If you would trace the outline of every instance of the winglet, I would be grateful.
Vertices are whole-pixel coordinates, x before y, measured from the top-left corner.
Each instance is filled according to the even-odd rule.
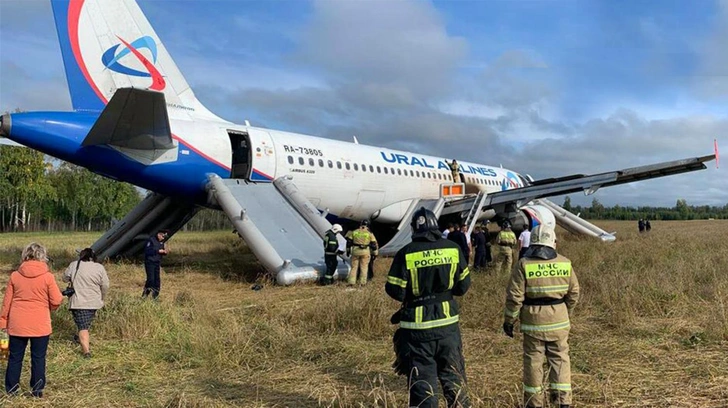
[[[717,141],[717,139],[714,139],[714,151],[716,162],[716,169],[720,168],[719,167],[719,151]]]

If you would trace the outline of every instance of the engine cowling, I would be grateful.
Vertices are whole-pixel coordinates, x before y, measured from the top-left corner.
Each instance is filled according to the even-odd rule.
[[[547,208],[541,205],[530,205],[519,208],[521,209],[512,216],[508,218],[514,231],[523,231],[529,224],[532,229],[539,225],[544,224],[549,225],[555,228],[556,223],[554,214]]]

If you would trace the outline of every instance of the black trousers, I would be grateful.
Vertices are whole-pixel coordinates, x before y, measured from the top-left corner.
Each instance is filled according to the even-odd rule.
[[[481,249],[477,249],[475,250],[474,261],[474,267],[477,268],[483,268],[487,266],[486,253],[485,248]]]
[[[368,266],[368,268],[367,281],[371,281],[373,279],[374,275],[374,263],[377,258],[377,255],[371,254],[370,259]]]
[[[333,284],[333,277],[336,271],[338,264],[338,260],[336,255],[325,254],[325,262],[327,270],[324,277],[323,277],[321,282],[326,285],[327,284]]]
[[[46,356],[50,336],[34,337],[21,337],[9,335],[9,352],[8,363],[5,376],[5,389],[7,393],[15,393],[19,392],[20,384],[20,379],[25,351],[28,343],[30,340],[31,360],[31,373],[30,384],[33,396],[41,396],[46,383]]]
[[[409,354],[408,359],[410,374],[407,381],[410,392],[409,406],[424,408],[437,408],[439,396],[437,383],[439,382],[446,400],[448,407],[469,408],[470,404],[466,389],[463,388],[467,381],[465,373],[465,364],[462,352],[462,345],[459,327],[454,327],[445,337],[426,340],[426,333],[413,333],[421,330],[404,331],[403,340],[408,343]]]
[[[146,280],[142,297],[148,296],[151,292],[153,298],[157,298],[159,294],[161,288],[160,273],[160,263],[145,262]]]
[[[528,247],[523,247],[525,248],[521,248],[519,252],[518,259],[522,258],[527,250],[528,250]]]

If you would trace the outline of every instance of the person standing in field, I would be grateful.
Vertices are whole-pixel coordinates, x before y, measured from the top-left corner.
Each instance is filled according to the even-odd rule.
[[[363,220],[357,230],[350,231],[346,234],[347,246],[347,250],[351,255],[351,269],[347,281],[348,285],[352,286],[356,284],[363,285],[367,283],[368,266],[371,255],[371,249],[372,245],[376,245],[376,239],[372,233],[368,230],[369,220]]]
[[[398,251],[393,260],[388,275],[385,290],[390,297],[402,303],[400,309],[392,316],[391,323],[400,325],[393,338],[396,356],[395,373],[409,377],[409,407],[434,408],[438,406],[438,381],[441,386],[448,407],[470,407],[466,386],[465,364],[462,351],[458,304],[452,296],[463,296],[470,287],[471,281],[466,258],[458,245],[441,237],[437,218],[433,212],[423,207],[414,213],[411,223],[413,241]]]
[[[146,280],[142,296],[145,299],[150,293],[153,299],[157,299],[161,289],[161,282],[160,274],[162,257],[169,253],[165,246],[165,243],[169,235],[169,230],[163,229],[158,231],[156,235],[150,237],[145,247],[145,264]]]
[[[518,259],[522,258],[525,253],[530,245],[530,239],[531,233],[530,231],[531,227],[529,223],[526,227],[520,234],[518,238]]]
[[[503,329],[506,335],[512,338],[515,323],[520,320],[520,329],[523,334],[523,373],[524,403],[526,407],[539,408],[543,406],[543,365],[545,356],[549,366],[548,376],[549,382],[547,387],[552,401],[561,408],[568,408],[572,402],[572,392],[568,338],[570,329],[570,314],[578,301],[580,293],[579,284],[570,260],[556,252],[556,235],[553,227],[542,224],[534,229],[531,238],[531,246],[513,270],[507,287]]]
[[[36,243],[31,243],[22,252],[21,263],[17,270],[11,274],[6,289],[0,319],[0,328],[9,334],[9,353],[5,379],[5,391],[10,394],[18,394],[20,389],[20,377],[26,347],[30,342],[31,366],[30,388],[33,397],[42,397],[46,382],[46,358],[49,339],[52,332],[51,313],[61,305],[63,297],[48,266],[48,257],[45,247]]]
[[[78,339],[84,358],[91,358],[89,331],[97,310],[103,308],[104,300],[109,288],[109,279],[104,266],[98,263],[94,251],[90,248],[86,248],[80,252],[78,260],[70,263],[63,275],[63,282],[71,282],[75,292],[69,299],[69,307],[78,331]]]

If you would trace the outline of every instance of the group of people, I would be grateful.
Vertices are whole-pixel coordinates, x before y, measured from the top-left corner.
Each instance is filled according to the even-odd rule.
[[[73,340],[80,345],[81,355],[85,358],[92,358],[89,331],[98,310],[102,308],[109,288],[109,278],[103,265],[97,262],[97,256],[91,247],[80,251],[78,259],[70,263],[62,275],[62,281],[69,285],[61,292],[49,265],[49,258],[45,247],[37,243],[31,243],[22,251],[20,267],[10,275],[5,292],[0,319],[0,329],[9,335],[9,352],[5,380],[5,391],[10,394],[18,394],[20,389],[20,378],[25,351],[30,343],[31,375],[30,381],[31,395],[42,398],[46,382],[46,356],[52,327],[51,322],[51,312],[59,308],[64,296],[68,296],[68,306],[77,329]],[[160,291],[160,270],[161,258],[169,253],[165,243],[170,231],[160,230],[147,241],[145,248],[145,269],[147,277],[142,296],[157,299]]]
[[[347,285],[352,286],[357,284],[364,285],[374,277],[374,264],[379,252],[379,247],[375,236],[369,228],[370,224],[368,220],[363,220],[357,229],[351,230],[345,235],[346,245],[345,250],[340,246],[337,235],[343,231],[341,224],[335,224],[325,234],[323,242],[326,271],[320,281],[321,285],[330,285],[334,283],[334,275],[338,266],[338,257],[345,253],[350,256],[351,264],[351,269],[347,277]]]
[[[5,391],[10,394],[19,394],[22,365],[26,349],[30,342],[31,366],[31,376],[30,380],[31,394],[36,397],[42,397],[46,382],[46,355],[52,329],[51,322],[51,312],[59,308],[65,295],[69,297],[69,307],[78,331],[73,340],[80,344],[82,356],[90,359],[89,331],[97,310],[103,307],[106,294],[109,288],[109,281],[105,268],[96,261],[96,256],[92,248],[86,248],[80,252],[78,260],[71,262],[62,274],[62,280],[70,284],[62,293],[48,264],[49,260],[46,248],[37,243],[31,243],[22,251],[20,267],[11,274],[6,289],[0,319],[0,329],[9,334],[9,352],[5,380]]]
[[[450,223],[442,233],[442,237],[457,243],[467,260],[470,260],[471,253],[475,253],[472,259],[472,265],[475,271],[485,270],[490,262],[495,261],[495,269],[497,273],[508,274],[513,266],[514,253],[518,253],[517,260],[522,257],[530,245],[530,226],[521,233],[518,238],[512,230],[510,222],[506,220],[501,223],[500,231],[491,239],[487,224],[476,225],[471,235],[467,235],[467,226]]]
[[[415,212],[411,221],[413,241],[396,253],[388,274],[385,290],[388,295],[401,303],[401,308],[391,317],[391,323],[400,325],[393,337],[396,359],[393,366],[396,372],[408,378],[409,406],[426,407],[437,407],[439,398],[438,381],[449,407],[470,407],[459,323],[459,310],[453,296],[463,296],[468,290],[472,281],[465,253],[457,243],[443,237],[438,227],[438,219],[432,211],[422,208]],[[524,404],[528,407],[543,407],[545,393],[559,408],[568,408],[572,401],[568,339],[570,324],[569,315],[579,299],[579,284],[569,259],[556,252],[556,235],[552,225],[538,225],[530,234],[528,248],[511,272],[506,292],[503,331],[508,337],[514,337],[514,324],[520,320],[520,329],[523,334],[523,386]],[[543,383],[543,359],[549,361],[549,381],[546,388]],[[506,243],[511,237],[506,233],[503,239]]]
[[[640,218],[638,221],[638,229],[640,233],[645,232],[649,232],[651,229],[651,224],[649,220],[647,220]]]

